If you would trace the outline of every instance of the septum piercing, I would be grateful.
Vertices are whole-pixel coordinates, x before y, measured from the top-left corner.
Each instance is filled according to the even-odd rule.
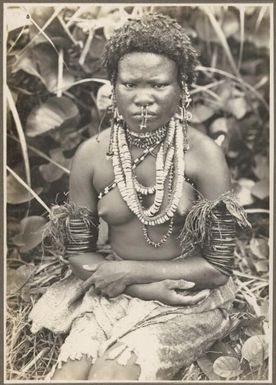
[[[148,113],[147,109],[148,107],[147,105],[145,106],[141,106],[141,117],[140,130],[146,129],[147,121],[148,117],[147,113]]]

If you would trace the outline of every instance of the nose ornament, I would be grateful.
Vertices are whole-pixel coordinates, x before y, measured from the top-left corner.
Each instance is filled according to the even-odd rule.
[[[147,114],[148,112],[148,105],[144,105],[146,106],[141,106],[141,112],[140,110],[141,115],[141,119],[140,128],[141,131],[145,129],[146,129],[148,116]]]

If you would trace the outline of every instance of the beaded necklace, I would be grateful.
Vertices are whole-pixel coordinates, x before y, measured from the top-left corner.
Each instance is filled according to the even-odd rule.
[[[182,126],[177,117],[173,117],[170,121],[167,129],[165,141],[160,146],[156,159],[156,181],[154,186],[148,187],[143,186],[136,179],[132,165],[131,156],[128,145],[126,132],[121,122],[116,122],[113,132],[112,141],[113,156],[112,158],[115,180],[122,197],[131,211],[135,214],[142,223],[144,227],[144,235],[147,242],[155,247],[161,246],[168,238],[171,234],[173,225],[173,217],[179,203],[182,192],[184,177],[184,139]],[[146,226],[154,226],[161,223],[170,222],[168,231],[159,242],[154,242],[149,238]],[[144,208],[142,202],[142,196],[155,193],[154,201],[149,207]],[[164,202],[165,181],[170,174],[168,186],[168,202],[162,210],[161,208]]]
[[[133,146],[144,149],[148,148],[154,144],[154,143],[162,141],[165,138],[167,129],[164,125],[163,127],[151,132],[141,133],[137,133],[133,131],[131,131],[127,126],[126,131],[126,136],[129,146]]]
[[[160,142],[156,142],[154,145],[149,148],[145,149],[140,156],[135,159],[132,164],[132,168],[133,170],[150,154],[154,155],[153,154],[154,149],[160,144]],[[105,187],[98,195],[98,199],[100,199],[117,186],[117,183],[114,179],[114,181]]]

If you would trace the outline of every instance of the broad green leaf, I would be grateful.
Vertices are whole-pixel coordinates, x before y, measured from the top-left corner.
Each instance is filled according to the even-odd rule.
[[[79,130],[74,126],[67,126],[60,128],[57,130],[51,131],[51,135],[55,141],[59,142],[62,149],[62,151],[66,151],[74,149],[81,142],[83,138],[81,130],[81,127]]]
[[[245,8],[245,12],[249,17],[249,15],[253,15],[255,12],[256,14],[257,8],[256,6],[246,6]]]
[[[116,12],[118,9],[118,5],[113,5],[109,4],[101,7],[99,7],[98,16],[98,18],[105,18],[107,17],[114,12]]]
[[[27,18],[27,13],[23,8],[19,6],[19,7],[10,6],[5,9],[5,22],[7,29],[8,33],[16,29],[26,26],[30,25],[31,23],[29,18]]]
[[[213,369],[215,373],[221,377],[228,379],[239,376],[242,372],[239,361],[237,358],[228,356],[222,356],[218,358],[217,358],[213,365]]]
[[[195,123],[200,123],[205,121],[214,115],[215,111],[210,107],[206,106],[202,104],[196,104],[192,109],[192,122]]]
[[[55,8],[51,6],[30,6],[28,10],[31,16],[34,20],[38,26],[42,28],[48,21],[53,14],[54,14]]]
[[[26,126],[26,132],[28,136],[32,137],[43,134],[48,131],[61,126],[77,126],[80,118],[78,109],[75,103],[66,97],[50,97],[46,102],[39,106],[34,108],[29,115],[27,119]]]
[[[255,175],[260,179],[267,178],[268,180],[269,176],[269,161],[267,156],[264,156],[260,154],[257,154],[254,158],[256,164],[254,168],[253,169]]]
[[[197,32],[200,39],[204,41],[217,42],[215,43],[219,42],[217,35],[205,16],[202,14],[198,16],[195,23],[195,28]]]
[[[244,333],[248,336],[251,336],[261,334],[263,333],[262,323],[265,317],[264,316],[260,316],[258,317],[247,319],[243,319],[239,321],[239,329],[242,328]]]
[[[221,356],[230,356],[235,357],[236,355],[235,351],[234,350],[229,343],[227,343],[220,341],[218,341],[214,343],[208,351],[207,355],[213,362],[218,358]]]
[[[258,274],[259,273],[265,273],[269,271],[269,264],[268,260],[264,260],[260,261],[261,260],[257,261],[254,261],[253,263],[255,268]]]
[[[259,259],[267,259],[269,255],[269,249],[268,242],[267,238],[252,238],[249,245],[250,245],[250,248],[254,255]]]
[[[56,165],[52,163],[47,163],[49,164],[44,164],[39,166],[39,169],[41,174],[45,180],[49,182],[53,182],[61,178],[64,173],[62,169],[57,167]],[[56,162],[67,169],[70,167],[71,160],[64,157],[63,151],[59,148],[55,149],[50,151],[50,157]]]
[[[256,182],[251,191],[252,195],[253,195],[257,198],[262,200],[268,198],[269,196],[269,180],[267,179],[263,179],[257,182]]]
[[[228,129],[227,120],[226,118],[219,118],[215,120],[211,123],[211,124],[209,128],[210,134],[215,134],[220,133],[222,132],[226,134],[228,133]]]
[[[199,15],[196,20],[195,27],[197,31],[200,38],[204,41],[208,41],[219,43],[220,39],[210,23],[201,15]],[[221,17],[222,21],[220,24],[223,32],[226,38],[227,38],[235,34],[239,31],[239,21],[236,15],[232,12],[228,11]],[[213,10],[210,11],[214,14]]]
[[[81,134],[77,131],[68,130],[68,134],[61,140],[60,141],[61,146],[63,150],[67,151],[71,150],[75,148],[79,145],[83,138]],[[68,168],[70,164],[70,160],[69,163],[66,163],[67,165]]]
[[[16,59],[12,66],[12,73],[16,73],[17,71],[22,70],[29,74],[38,78],[43,82],[43,80],[37,68],[36,62],[33,59],[32,55],[27,52],[27,53],[20,56]]]
[[[246,41],[252,43],[256,48],[260,48],[265,47],[268,51],[270,47],[270,12],[268,7],[267,10],[263,15],[261,22],[256,26],[256,21],[257,21],[256,17],[250,17],[246,19],[245,26],[245,34],[244,36]],[[235,37],[238,41],[240,38],[239,33],[235,33]],[[260,12],[260,7],[254,7],[256,12]],[[250,7],[246,7],[246,9],[248,8]]]
[[[35,46],[32,50],[33,59],[37,67],[40,74],[42,80],[49,92],[56,92],[58,84],[58,56],[56,51],[48,43],[42,43]],[[73,76],[64,65],[63,71],[62,88],[63,91],[71,87],[75,80],[74,76]]]
[[[263,21],[257,31],[253,34],[252,35],[248,34],[248,41],[254,44],[259,49],[265,47],[268,51],[270,48],[270,37],[269,39],[270,33],[270,24],[269,20],[265,20],[267,21]]]
[[[225,81],[225,82],[218,86],[217,91],[216,91],[219,96],[223,105],[224,104],[232,97],[233,90],[233,86],[231,82],[229,81]]]
[[[222,29],[225,34],[227,38],[233,35],[239,31],[240,30],[240,26],[239,21],[237,15],[233,12],[230,11],[226,12],[223,18],[222,27]]]
[[[102,57],[104,48],[105,40],[103,37],[96,34],[94,34],[93,38],[90,45],[89,49],[85,57],[85,61],[82,63],[80,63],[85,72],[96,77],[105,77],[105,70],[102,64]]]
[[[16,59],[12,65],[12,73],[16,73],[17,71],[22,70],[40,79],[41,81],[46,87],[50,92],[56,92],[58,84],[58,53],[47,43],[39,43],[34,46],[31,50],[28,50],[21,55],[17,55]],[[66,90],[72,86],[75,80],[74,76],[73,76],[64,65],[63,71],[62,86],[62,91]],[[64,46],[64,38],[57,38],[53,38],[55,44],[58,40],[59,45]]]
[[[244,178],[241,178],[238,182],[238,187],[236,184],[236,195],[240,204],[243,206],[252,204],[254,201],[254,200],[251,194],[251,191],[255,183],[253,180]]]
[[[7,202],[7,203],[12,204],[19,204],[27,202],[33,199],[34,198],[27,189],[25,189],[11,174],[7,176],[6,180]],[[38,195],[39,194],[43,191],[43,187],[37,187],[32,189],[35,191]],[[16,170],[18,174],[23,174],[22,170]],[[24,176],[20,176],[23,178],[24,180]]]
[[[104,26],[104,34],[106,39],[109,39],[116,29],[120,28],[126,21],[127,19],[127,14],[122,10],[124,9],[120,9],[116,10],[107,17],[105,18],[106,22]]]
[[[209,380],[214,381],[216,381],[220,379],[221,378],[217,375],[215,373],[213,369],[213,364],[211,360],[205,356],[203,357],[202,357],[197,360],[197,364],[198,364],[200,368]]]
[[[248,361],[250,366],[253,367],[259,366],[263,364],[266,358],[267,360],[268,356],[268,341],[266,336],[264,335],[256,335],[258,336],[253,336],[248,339],[247,339],[242,347],[242,357]]]
[[[40,44],[47,44],[47,45],[52,47],[56,53],[56,55],[59,48],[64,48],[62,49],[67,50],[72,47],[72,43],[71,40],[63,36],[54,36],[50,38],[47,39],[44,35],[40,34],[41,35],[36,35],[35,42],[33,43],[33,47],[34,47]]]
[[[227,110],[233,114],[237,119],[241,119],[246,114],[247,110],[247,105],[246,101],[244,97],[236,97],[229,99],[226,106]]]
[[[35,270],[35,266],[34,265],[29,263],[30,264],[20,266],[20,267],[16,269],[12,269],[8,268],[7,271],[7,293],[8,295],[12,295],[16,293],[20,290],[25,286],[29,286],[30,280]]]
[[[243,62],[241,64],[241,68],[246,74],[250,74],[253,75],[252,78],[256,83],[256,77],[254,76],[256,73],[257,67],[261,65],[263,63],[263,59],[257,58],[258,59],[243,60]],[[251,78],[246,78],[249,79]]]
[[[30,14],[33,20],[33,22],[30,27],[29,33],[33,43],[46,42],[53,44],[57,47],[69,48],[71,45],[76,43],[72,36],[70,31],[60,16],[61,12],[61,6],[53,7],[35,7],[30,9]]]
[[[13,239],[14,244],[20,247],[20,251],[24,253],[31,250],[39,244],[40,244],[42,240],[42,236],[45,224],[48,223],[46,219],[40,216],[31,216],[29,217],[23,218],[20,224],[20,233],[16,235]]]
[[[97,97],[96,102],[97,100],[97,106],[99,110],[105,110],[110,106],[112,102],[110,97],[112,92],[112,87],[110,83],[109,84],[105,84],[99,88],[98,92],[97,93]]]
[[[229,112],[237,119],[241,119],[246,113],[248,109],[248,108],[244,95],[244,93],[239,90],[232,82],[227,81],[227,82],[219,86],[217,90],[217,93],[221,99],[221,101],[225,111],[228,113]]]
[[[269,300],[267,299],[263,299],[263,300],[260,307],[260,311],[262,315],[263,316],[264,316],[266,321],[270,320],[269,319]]]

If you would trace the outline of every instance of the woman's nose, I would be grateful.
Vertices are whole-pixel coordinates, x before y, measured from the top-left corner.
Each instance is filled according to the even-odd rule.
[[[150,92],[143,90],[137,90],[137,93],[134,100],[135,104],[140,107],[143,106],[145,106],[153,104],[154,100],[152,94],[151,96]]]

